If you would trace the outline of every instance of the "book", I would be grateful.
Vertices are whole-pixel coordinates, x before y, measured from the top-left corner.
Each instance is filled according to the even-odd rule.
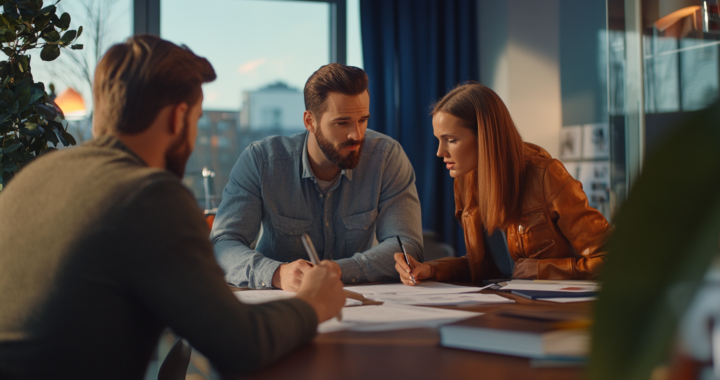
[[[439,327],[442,346],[538,359],[556,360],[585,361],[589,352],[590,333],[588,320],[574,313],[542,312],[501,312],[486,314]]]

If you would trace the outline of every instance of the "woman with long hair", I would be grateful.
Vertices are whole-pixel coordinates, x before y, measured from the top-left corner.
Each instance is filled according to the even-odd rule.
[[[454,179],[455,213],[463,228],[468,256],[445,258],[424,263],[411,259],[409,267],[401,253],[395,253],[396,267],[404,284],[412,285],[422,280],[477,282],[491,278],[568,279],[596,279],[605,259],[604,245],[612,228],[600,212],[589,206],[580,182],[572,178],[562,164],[541,147],[523,141],[504,103],[494,91],[478,83],[470,82],[455,88],[436,103],[431,114],[434,134],[439,140],[437,156],[442,157]]]

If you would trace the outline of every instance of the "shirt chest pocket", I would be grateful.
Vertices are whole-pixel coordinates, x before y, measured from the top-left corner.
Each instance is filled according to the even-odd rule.
[[[517,233],[522,245],[525,257],[536,257],[550,248],[555,244],[553,230],[551,226],[552,221],[547,217],[544,211],[540,211],[534,213],[528,214],[521,217],[517,227]]]
[[[377,210],[374,209],[370,211],[358,214],[347,216],[342,219],[345,227],[345,244],[347,257],[349,257],[356,252],[362,252],[370,248],[372,244],[372,238],[375,231],[375,224],[378,214]]]
[[[273,229],[271,241],[272,249],[274,256],[282,255],[284,261],[292,261],[293,258],[297,259],[302,258],[307,259],[300,235],[311,230],[312,221],[294,219],[271,213],[271,222]]]

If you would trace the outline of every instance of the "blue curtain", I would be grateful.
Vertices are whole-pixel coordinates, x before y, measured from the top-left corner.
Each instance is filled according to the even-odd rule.
[[[362,44],[365,69],[370,79],[370,128],[389,135],[401,143],[415,170],[419,195],[422,207],[423,228],[437,233],[440,240],[453,245],[459,255],[465,254],[463,233],[454,216],[453,180],[449,176],[441,159],[436,156],[437,140],[433,135],[430,113],[432,104],[458,84],[470,80],[479,80],[476,0],[361,0],[360,9]]]

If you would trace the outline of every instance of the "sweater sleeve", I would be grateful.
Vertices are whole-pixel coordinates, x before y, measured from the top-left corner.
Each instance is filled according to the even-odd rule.
[[[262,367],[311,340],[316,333],[317,318],[311,306],[302,300],[293,299],[256,305],[245,305],[236,299],[225,282],[222,270],[215,260],[207,227],[192,195],[177,179],[164,173],[151,180],[128,204],[121,225],[128,229],[127,237],[121,242],[117,242],[123,255],[119,265],[133,295],[157,320],[171,328],[207,357],[220,370],[226,372],[246,372]]]

